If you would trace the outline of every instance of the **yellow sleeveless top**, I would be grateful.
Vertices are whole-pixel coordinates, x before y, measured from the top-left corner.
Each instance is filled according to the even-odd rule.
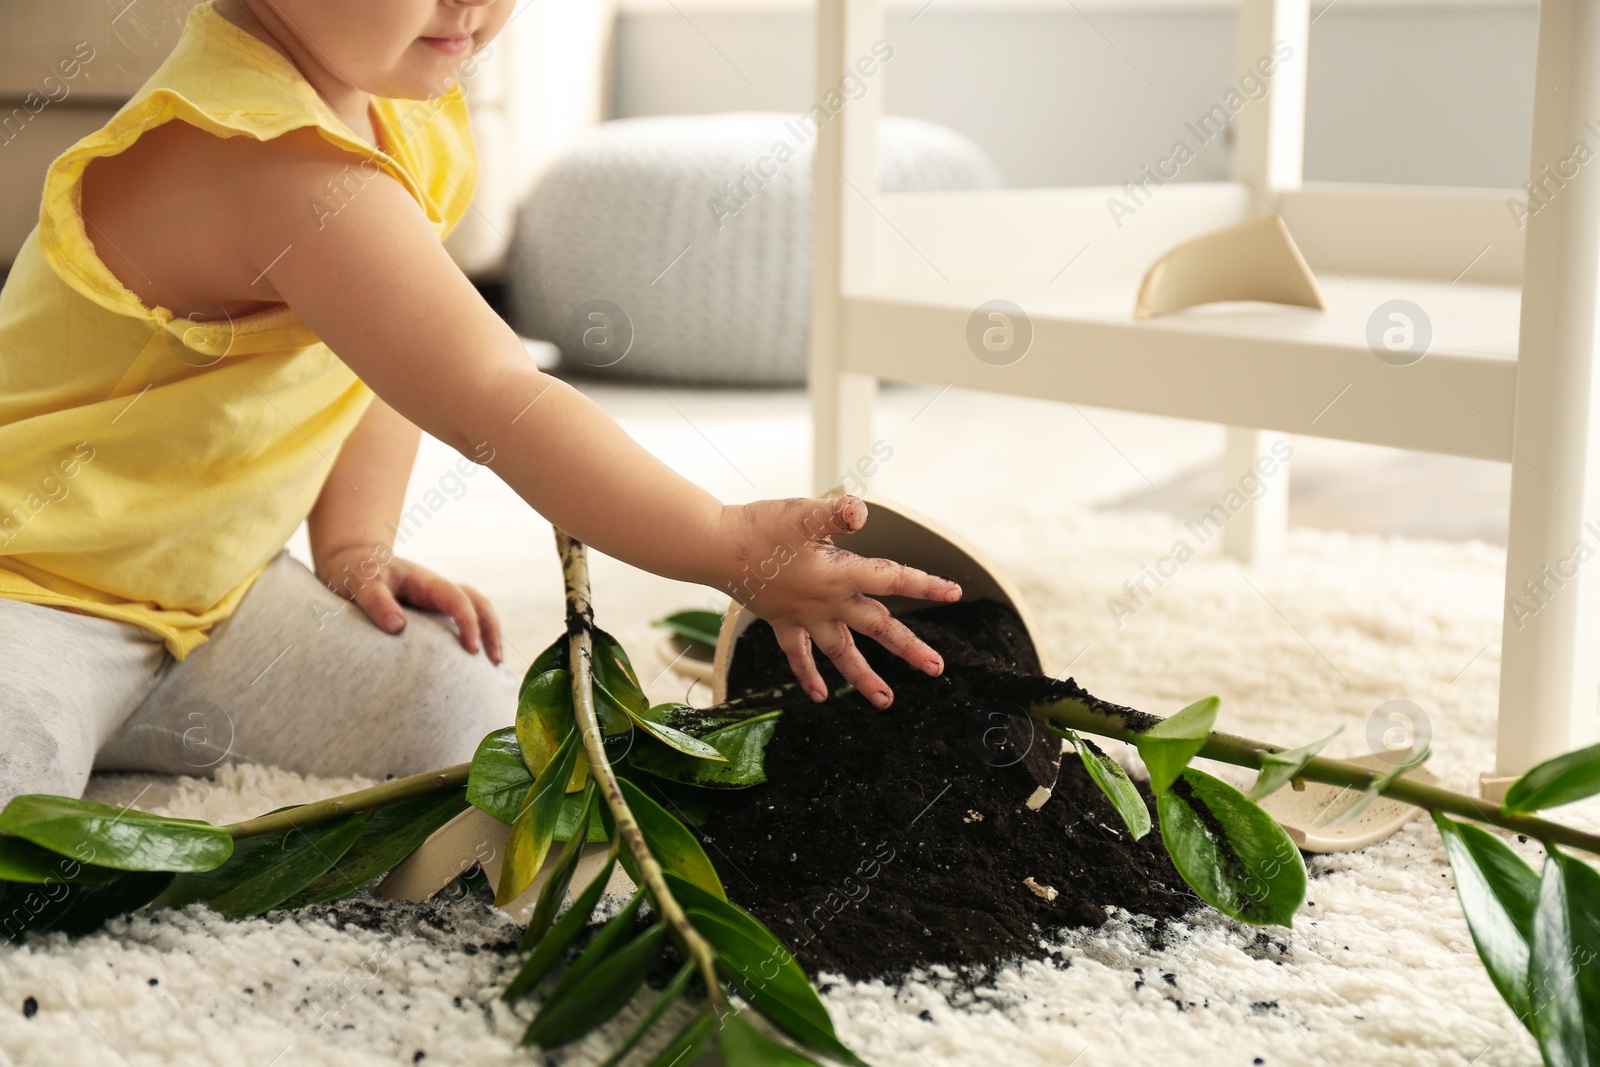
[[[0,293],[0,596],[134,623],[159,635],[178,660],[205,641],[207,629],[228,616],[312,508],[343,442],[369,405],[373,392],[285,306],[222,322],[191,322],[162,307],[145,307],[98,259],[79,210],[81,178],[89,161],[124,151],[145,131],[175,119],[222,137],[247,136],[263,141],[306,126],[352,154],[351,173],[373,177],[379,167],[410,191],[443,239],[464,213],[478,172],[462,89],[418,101],[373,99],[374,121],[386,152],[373,149],[333,112],[286,57],[215,12],[209,0],[191,11],[172,55],[110,122],[57,157],[47,174],[39,219]],[[327,202],[307,210],[334,213],[341,193],[330,188]],[[206,233],[188,233],[175,239],[204,241]]]

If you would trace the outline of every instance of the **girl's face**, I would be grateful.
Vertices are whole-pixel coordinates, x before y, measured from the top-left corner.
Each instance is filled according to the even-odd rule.
[[[460,66],[498,34],[510,17],[516,0],[245,0],[263,22],[273,20],[298,38],[314,60],[336,77],[374,96],[420,100],[446,91],[456,83]]]

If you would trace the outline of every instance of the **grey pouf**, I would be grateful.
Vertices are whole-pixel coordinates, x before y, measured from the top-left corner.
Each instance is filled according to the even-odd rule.
[[[748,385],[791,385],[805,381],[809,345],[812,157],[816,132],[791,115],[745,113],[619,120],[599,126],[552,165],[520,210],[507,271],[513,325],[525,336],[550,340],[562,347],[564,367],[625,379]],[[997,167],[974,142],[941,126],[906,118],[884,118],[880,128],[880,175],[885,192],[995,188],[1002,184]]]

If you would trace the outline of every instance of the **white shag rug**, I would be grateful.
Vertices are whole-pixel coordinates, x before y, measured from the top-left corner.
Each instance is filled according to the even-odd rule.
[[[1052,961],[1013,966],[978,993],[948,997],[938,976],[901,985],[829,983],[824,996],[845,1040],[875,1064],[916,1067],[1085,1064],[1533,1064],[1538,1052],[1495,993],[1477,961],[1432,824],[1422,819],[1379,847],[1313,860],[1309,900],[1292,930],[1243,928],[1212,913],[1171,931],[1164,950],[1151,951],[1126,915],[1064,940]],[[1042,620],[1057,662],[1103,698],[1165,715],[1210,692],[1223,696],[1222,728],[1268,740],[1301,744],[1345,725],[1329,754],[1363,754],[1371,712],[1393,698],[1415,701],[1431,719],[1436,771],[1448,786],[1470,792],[1490,760],[1494,725],[1503,552],[1484,545],[1389,540],[1296,530],[1282,561],[1250,571],[1206,548],[1118,628],[1105,602],[1172,546],[1179,524],[1157,515],[1053,511],[1042,503],[1006,505],[962,524],[1020,584]],[[216,1065],[446,1063],[488,1065],[546,1061],[514,1045],[523,1023],[494,999],[509,976],[517,929],[475,899],[414,906],[364,903],[231,924],[199,909],[119,922],[75,942],[54,934],[0,950],[0,1064]],[[211,781],[98,779],[92,795],[183,816],[230,820],[359,785],[245,767]],[[595,584],[603,622],[640,652],[656,644],[648,620],[704,596],[600,559]],[[547,538],[533,519],[522,591],[494,590],[524,663],[559,627],[558,589]],[[593,1036],[553,1062],[596,1063],[616,1032]],[[669,674],[655,681],[662,697],[683,693]],[[1562,814],[1597,823],[1593,809]],[[1536,865],[1537,847],[1517,846]]]

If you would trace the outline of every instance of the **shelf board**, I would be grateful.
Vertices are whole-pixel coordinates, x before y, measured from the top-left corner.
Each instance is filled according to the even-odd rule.
[[[1049,284],[998,280],[885,286],[844,296],[845,369],[888,379],[942,384],[1487,459],[1510,459],[1521,291],[1514,285],[1319,274],[1327,310],[1245,303],[1206,306],[1143,322],[1131,319],[1139,277],[1113,274],[1074,276],[1070,273]],[[993,299],[1007,299],[1023,309],[1032,325],[1033,343],[1024,358],[1006,367],[979,360],[967,342],[968,321],[978,306]],[[1368,323],[1382,304],[1406,299],[1424,310],[1433,335],[1425,356],[1406,367],[1380,360],[1367,341]]]

